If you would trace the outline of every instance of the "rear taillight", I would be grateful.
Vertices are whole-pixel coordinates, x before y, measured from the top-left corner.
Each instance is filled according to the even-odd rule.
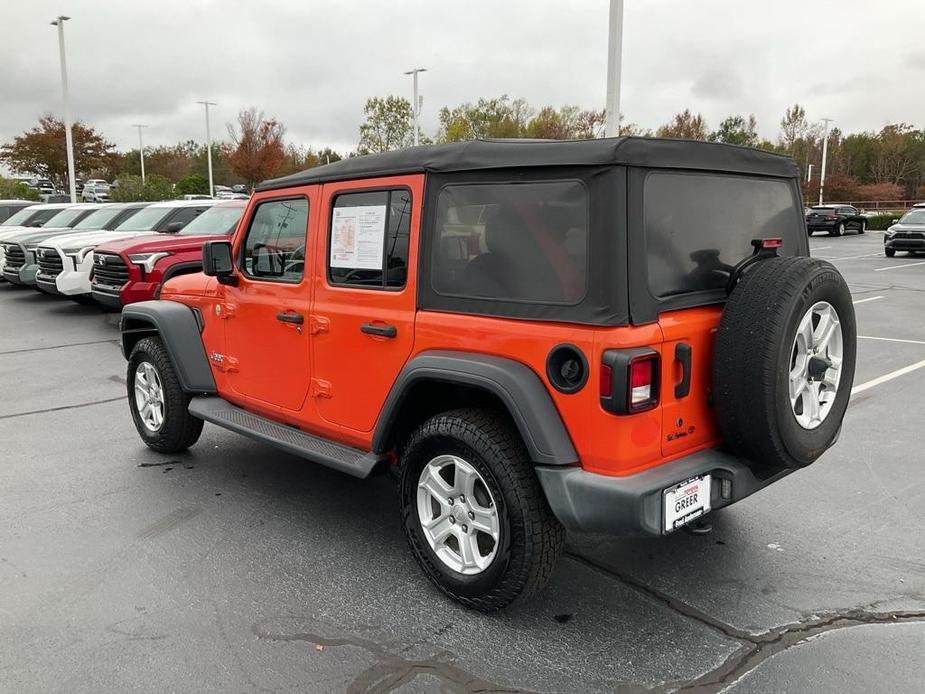
[[[607,350],[603,353],[600,374],[600,402],[604,409],[615,414],[634,414],[654,408],[658,404],[659,394],[660,357],[658,352],[648,347],[636,348]]]
[[[825,218],[827,220],[833,221],[838,219],[837,215],[831,214],[833,215],[826,215]]]

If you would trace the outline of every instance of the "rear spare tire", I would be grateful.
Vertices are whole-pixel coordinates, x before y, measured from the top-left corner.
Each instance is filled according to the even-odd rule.
[[[837,438],[853,386],[856,352],[856,323],[850,291],[836,268],[826,261],[803,256],[763,260],[746,271],[728,299],[717,334],[713,367],[714,402],[719,424],[726,442],[733,452],[758,464],[778,467],[799,468],[814,462]]]

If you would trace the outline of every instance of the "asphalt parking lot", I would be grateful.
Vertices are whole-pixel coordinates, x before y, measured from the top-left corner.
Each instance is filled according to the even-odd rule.
[[[186,455],[166,459],[146,449],[136,434],[125,405],[125,365],[116,344],[118,315],[0,283],[0,692],[166,692],[697,691],[764,692],[925,691],[920,671],[925,644],[925,454],[917,440],[925,394],[925,258],[883,257],[881,233],[861,236],[812,238],[813,254],[833,261],[847,278],[855,298],[860,337],[855,391],[839,443],[813,466],[714,516],[711,534],[628,540],[574,537],[546,595],[493,617],[468,611],[437,595],[414,563],[401,534],[393,485],[387,477],[360,482],[207,425],[201,441]]]

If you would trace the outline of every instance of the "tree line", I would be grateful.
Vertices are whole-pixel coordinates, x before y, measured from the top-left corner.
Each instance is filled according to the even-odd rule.
[[[240,183],[253,187],[259,181],[300,171],[347,157],[411,147],[414,137],[412,104],[403,97],[387,96],[367,99],[355,150],[341,153],[329,148],[317,149],[287,141],[285,125],[255,108],[241,109],[235,122],[227,124],[228,140],[213,147],[214,181],[229,185]],[[826,173],[826,198],[847,201],[925,199],[925,131],[904,123],[893,123],[875,132],[843,133],[838,127],[829,130]],[[420,143],[442,143],[483,138],[585,139],[603,136],[606,112],[573,106],[533,108],[526,100],[503,95],[440,109],[435,133],[418,132]],[[774,141],[760,137],[755,114],[730,114],[712,129],[702,114],[686,109],[677,113],[667,122],[653,129],[621,120],[621,135],[685,138],[755,147],[792,156],[801,169],[804,194],[809,201],[817,198],[824,132],[820,123],[809,120],[804,107],[796,104],[786,109],[778,125],[778,135]],[[0,159],[13,171],[44,176],[64,188],[67,173],[62,122],[46,114],[35,127],[0,147]],[[207,192],[205,145],[189,140],[170,146],[145,147],[145,167],[150,186],[186,193]],[[82,175],[131,182],[124,190],[137,189],[140,166],[138,149],[120,152],[95,129],[78,121],[73,128],[76,169]]]

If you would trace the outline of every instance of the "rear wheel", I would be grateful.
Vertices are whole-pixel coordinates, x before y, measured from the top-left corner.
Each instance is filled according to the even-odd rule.
[[[859,227],[858,232],[859,234],[863,234],[865,233],[867,228],[867,224],[866,220],[862,220]]]
[[[892,249],[889,248],[885,249],[885,255],[888,257],[893,257],[897,254],[896,253],[895,249]]]
[[[430,580],[445,594],[470,608],[491,612],[538,593],[546,584],[564,547],[565,532],[549,508],[520,436],[503,416],[483,410],[465,409],[437,415],[423,424],[411,437],[402,455],[400,492],[403,527],[414,556]]]
[[[176,453],[186,450],[199,439],[203,426],[203,421],[190,415],[188,409],[190,398],[182,389],[166,349],[159,337],[148,337],[139,341],[132,350],[127,368],[127,391],[130,409],[136,429],[144,442],[149,448],[162,453]]]
[[[833,235],[840,237],[845,234],[845,226],[843,222],[839,222],[833,231]]]

